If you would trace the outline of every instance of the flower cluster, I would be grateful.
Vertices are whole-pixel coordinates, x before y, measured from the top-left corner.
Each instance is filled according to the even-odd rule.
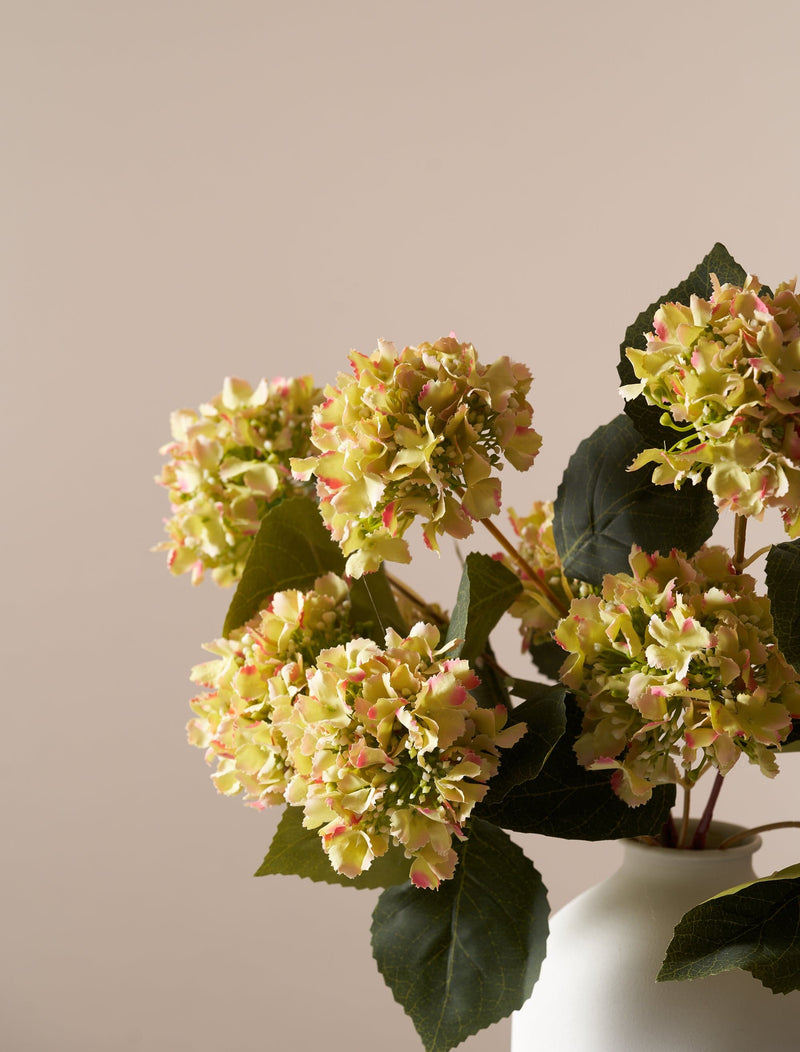
[[[667,409],[666,421],[683,435],[669,450],[647,449],[636,459],[633,469],[655,461],[654,482],[678,486],[687,479],[697,481],[707,471],[707,484],[718,506],[749,516],[762,517],[765,507],[779,507],[790,536],[800,535],[800,303],[793,282],[780,285],[775,295],[760,294],[758,279],[749,277],[743,288],[714,281],[714,292],[709,302],[693,295],[689,306],[666,303],[657,310],[646,350],[628,348],[626,352],[641,382],[621,389],[627,399],[643,393],[649,403]]]
[[[583,733],[575,744],[579,762],[593,769],[614,768],[613,785],[618,794],[632,806],[648,799],[655,784],[675,781],[688,786],[711,764],[725,775],[743,752],[769,776],[777,772],[773,751],[791,730],[791,716],[800,713],[800,677],[783,657],[776,643],[768,598],[755,594],[753,578],[735,572],[723,547],[708,547],[689,559],[675,551],[668,558],[634,549],[630,559],[632,574],[606,575],[601,595],[576,599],[554,635],[569,654],[561,671],[562,682],[576,692],[584,713]]]
[[[194,667],[191,679],[209,689],[190,702],[196,716],[187,727],[190,744],[206,749],[206,762],[218,764],[212,779],[219,792],[232,796],[241,793],[256,807],[282,803],[291,774],[286,743],[275,718],[276,710],[285,715],[295,695],[306,686],[306,672],[319,651],[351,638],[350,601],[347,585],[333,573],[320,577],[309,591],[288,590],[276,593],[269,604],[250,622],[227,637],[205,646],[217,659]]]
[[[472,520],[490,517],[499,510],[501,485],[493,470],[500,465],[501,454],[521,471],[531,466],[541,441],[531,425],[532,409],[526,398],[532,380],[528,368],[503,357],[487,367],[480,364],[473,345],[459,343],[453,336],[398,352],[392,344],[381,340],[371,357],[353,351],[350,358],[354,375],[339,374],[338,387],[326,389],[327,400],[314,411],[311,438],[320,455],[292,462],[297,477],[308,480],[315,473],[321,514],[347,558],[347,573],[356,577],[376,569],[385,560],[408,562],[410,557],[404,534],[417,515],[423,517],[423,537],[430,548],[437,549],[437,537],[444,533],[461,538],[472,532]]]
[[[206,646],[218,659],[194,667],[192,679],[209,690],[191,700],[196,717],[188,725],[189,742],[205,749],[208,763],[218,762],[212,778],[219,792],[232,796],[241,793],[256,808],[285,802],[304,807],[304,825],[319,829],[322,845],[337,872],[354,877],[395,844],[412,860],[411,879],[420,887],[435,887],[453,874],[456,861],[452,838],[463,838],[462,825],[487,790],[487,781],[497,770],[500,748],[512,745],[525,732],[523,723],[506,727],[505,708],[481,709],[469,691],[479,683],[466,661],[443,657],[436,627],[419,622],[406,639],[389,629],[383,649],[367,638],[353,638],[347,585],[333,573],[318,579],[310,592],[280,591],[257,617],[227,638]]]
[[[521,516],[509,508],[509,518],[518,540],[517,550],[542,584],[546,586],[549,596],[520,568],[520,564],[505,554],[498,556],[508,568],[520,576],[523,591],[508,610],[509,614],[519,619],[523,651],[550,641],[562,614],[548,596],[554,597],[565,610],[576,595],[591,594],[591,585],[565,577],[554,539],[553,529],[554,507],[551,501],[534,501],[527,516]]]
[[[448,660],[438,651],[439,633],[433,625],[418,623],[407,638],[387,630],[384,649],[368,639],[357,639],[322,652],[308,675],[308,689],[298,695],[280,724],[295,773],[286,792],[288,803],[304,806],[306,827],[318,828],[324,848],[337,872],[355,877],[393,845],[400,845],[411,862],[410,877],[418,887],[433,887],[452,876],[457,858],[452,838],[463,838],[462,824],[487,790],[486,783],[498,767],[499,748],[511,746],[525,732],[522,724],[505,727],[505,708],[481,709],[469,691],[479,683],[465,660]]]
[[[200,583],[207,568],[218,585],[232,585],[240,576],[262,516],[274,502],[292,492],[308,490],[291,477],[289,458],[310,452],[309,433],[312,407],[322,398],[310,375],[294,379],[262,380],[254,390],[247,382],[232,377],[225,380],[222,392],[196,411],[185,409],[171,415],[172,441],[160,450],[171,458],[155,481],[169,489],[173,514],[165,523],[170,538],[156,547],[168,551],[168,568],[177,575],[191,570],[193,583]]]

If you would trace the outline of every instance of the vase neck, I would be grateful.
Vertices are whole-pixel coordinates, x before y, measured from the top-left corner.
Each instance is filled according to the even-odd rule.
[[[729,848],[721,849],[712,846],[702,850],[666,848],[635,841],[625,841],[621,874],[649,882],[669,883],[682,882],[692,887],[697,895],[703,898],[713,895],[720,891],[755,879],[752,862],[755,853],[761,845],[761,838],[756,835]],[[722,822],[713,824],[709,843],[713,845],[742,830],[737,826]]]

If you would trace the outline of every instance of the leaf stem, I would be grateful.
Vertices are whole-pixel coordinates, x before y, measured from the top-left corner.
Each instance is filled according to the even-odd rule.
[[[769,552],[773,546],[770,544],[759,549],[747,558],[742,565],[742,570],[746,569],[756,561],[763,555]]]
[[[719,850],[725,849],[731,846],[735,843],[748,837],[756,835],[760,833],[781,828],[800,828],[800,821],[792,821],[791,820],[768,823],[739,832],[728,837],[718,845]]]

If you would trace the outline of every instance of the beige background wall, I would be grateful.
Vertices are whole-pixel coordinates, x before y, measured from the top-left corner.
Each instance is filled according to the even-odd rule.
[[[2,632],[4,654],[1,1047],[12,1052],[208,1052],[221,1048],[414,1050],[415,1033],[374,972],[368,945],[372,895],[285,878],[253,879],[277,819],[215,795],[200,753],[184,744],[190,669],[220,627],[227,595],[171,578],[149,547],[160,539],[167,497],[152,484],[171,407],[196,405],[217,391],[226,373],[250,378],[307,372],[332,380],[351,346],[368,351],[380,335],[411,344],[455,330],[488,360],[505,353],[529,362],[543,452],[530,474],[507,479],[507,501],[523,511],[531,498],[551,496],[576,441],[619,412],[614,365],[623,330],[640,309],[686,273],[717,239],[767,282],[790,276],[800,267],[797,116],[799,7],[794,3],[611,3],[301,2],[226,0],[0,0],[1,220],[4,474]],[[719,814],[748,823],[797,815],[800,757],[787,757],[778,783],[739,769],[722,795]],[[559,904],[614,866],[617,848],[522,839]],[[448,605],[454,592],[457,562],[449,550],[440,561],[422,555],[410,578]],[[789,834],[769,840],[762,871],[800,858],[800,842]],[[465,1043],[467,1052],[507,1048],[507,1023]],[[504,636],[503,653],[520,667],[513,627]]]

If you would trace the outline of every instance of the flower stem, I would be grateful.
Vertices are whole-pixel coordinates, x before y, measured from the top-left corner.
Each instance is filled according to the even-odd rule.
[[[728,837],[719,844],[719,849],[725,849],[731,846],[735,843],[748,837],[757,835],[762,832],[769,831],[781,828],[800,828],[800,821],[791,821],[787,820],[762,825],[739,832]]]
[[[676,848],[678,837],[672,812],[670,811],[661,832],[661,845],[665,847]]]
[[[481,523],[509,554],[533,585],[542,595],[552,608],[551,612],[560,618],[566,617],[568,611],[535,570],[519,552],[508,538],[488,519],[480,519]]]
[[[561,618],[565,617],[568,611],[542,578],[511,542],[494,523],[487,518],[479,520],[487,530],[502,546],[523,572],[525,576],[540,593],[545,601],[544,605],[552,615]],[[459,487],[453,487],[453,491],[462,501],[465,496],[465,490]]]
[[[690,815],[691,795],[691,789],[684,786],[683,812],[682,815],[681,829],[677,847],[686,849],[687,845]]]
[[[386,571],[386,578],[392,588],[403,596],[408,600],[422,613],[430,620],[441,626],[447,624],[447,619],[445,618],[412,589],[403,582]]]
[[[475,659],[475,664],[482,663],[489,667],[504,681],[509,682],[514,679],[496,660],[493,654],[489,649],[487,644],[487,648]]]
[[[736,573],[741,574],[745,564],[745,549],[747,520],[746,516],[737,514],[735,519],[734,528],[734,552],[733,565]]]
[[[691,850],[701,850],[705,848],[707,834],[710,827],[715,805],[721,789],[723,781],[723,776],[718,770],[710,792],[709,797],[695,832],[691,845]]]

